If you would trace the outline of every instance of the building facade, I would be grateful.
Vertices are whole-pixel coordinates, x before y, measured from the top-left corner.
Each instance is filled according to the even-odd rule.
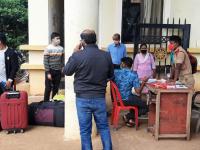
[[[190,45],[190,49],[198,58],[200,66],[200,32],[198,32],[199,28],[200,18],[198,15],[200,11],[198,8],[200,4],[199,0],[160,0],[41,0],[40,2],[33,0],[29,0],[28,8],[29,20],[29,41],[28,45],[47,45],[49,42],[51,32],[58,32],[62,34],[63,42],[65,49],[65,56],[66,62],[73,52],[74,47],[80,40],[80,33],[85,29],[89,28],[95,30],[98,36],[98,46],[105,49],[112,41],[112,35],[115,33],[122,33],[127,30],[123,22],[124,16],[126,20],[124,13],[128,11],[126,11],[125,3],[130,3],[131,7],[135,8],[141,16],[145,16],[146,20],[150,22],[151,18],[155,16],[161,19],[159,20],[166,24],[168,17],[171,23],[173,18],[178,21],[180,17],[182,23],[186,18],[187,23],[191,24]],[[79,138],[79,131],[75,105],[75,96],[73,88],[73,77],[65,77],[65,96],[66,106],[65,118],[66,122],[65,127],[65,139],[75,139]],[[40,71],[42,63],[41,56],[31,61],[32,65],[40,65]],[[134,45],[127,41],[127,47],[130,47],[130,53],[131,53]],[[133,13],[136,17],[135,19],[140,21],[144,18],[140,17],[138,18],[137,13]],[[197,78],[200,74],[195,74],[196,82],[200,82]],[[196,89],[200,89],[199,85],[195,85]],[[43,86],[39,91],[43,93]],[[38,51],[34,54],[37,55]],[[127,38],[123,37],[121,38],[125,39]],[[149,15],[151,11],[151,16]],[[124,40],[125,44],[126,40]]]

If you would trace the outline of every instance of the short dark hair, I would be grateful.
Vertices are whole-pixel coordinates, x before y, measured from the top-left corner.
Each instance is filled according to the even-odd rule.
[[[60,34],[56,32],[52,32],[51,35],[51,40],[55,38],[56,37],[60,37]]]
[[[97,40],[96,38],[96,34],[94,30],[87,29],[85,30],[80,34],[81,40],[85,40],[83,41],[87,44],[95,44]]]
[[[120,40],[120,34],[119,33],[115,33],[113,36],[113,40]]]
[[[140,43],[140,50],[142,46],[145,46],[147,49],[147,44],[146,43],[142,43],[141,45]]]
[[[131,68],[133,63],[133,59],[129,57],[124,57],[121,59],[121,63],[122,61],[127,67]]]
[[[170,36],[169,41],[174,41],[174,42],[179,44],[180,45],[182,44],[181,40],[182,41],[180,37],[178,36],[172,35],[174,36]]]
[[[3,45],[6,45],[7,43],[7,39],[5,34],[1,32],[0,33],[0,40]]]

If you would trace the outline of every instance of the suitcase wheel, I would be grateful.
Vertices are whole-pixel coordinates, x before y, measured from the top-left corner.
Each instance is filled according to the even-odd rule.
[[[15,134],[21,132],[19,133],[24,133],[26,131],[23,129],[12,129],[4,131],[6,132],[6,134],[14,133]]]
[[[24,133],[24,129],[22,129],[21,128],[20,133]]]

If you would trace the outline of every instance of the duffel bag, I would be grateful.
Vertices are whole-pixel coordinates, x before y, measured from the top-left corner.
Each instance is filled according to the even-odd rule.
[[[29,124],[32,125],[42,125],[51,126],[60,127],[64,127],[64,102],[62,101],[42,101],[40,102],[34,102],[30,104],[28,108],[29,112]]]

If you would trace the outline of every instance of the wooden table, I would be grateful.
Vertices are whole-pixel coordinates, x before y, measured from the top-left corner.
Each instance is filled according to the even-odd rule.
[[[152,132],[155,136],[156,141],[160,138],[186,138],[188,141],[190,138],[190,128],[191,108],[191,104],[193,91],[189,89],[163,89],[155,88],[149,85],[146,86],[149,90],[149,102],[150,100],[149,107],[148,126],[148,130]]]

